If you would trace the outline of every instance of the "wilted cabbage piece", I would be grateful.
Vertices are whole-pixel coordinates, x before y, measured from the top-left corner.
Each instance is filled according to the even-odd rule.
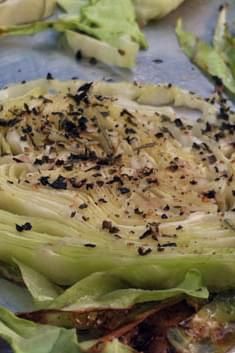
[[[235,39],[230,32],[226,21],[227,13],[227,6],[220,6],[218,19],[213,39],[213,43],[207,43],[197,37],[192,33],[184,31],[182,21],[179,19],[176,27],[176,33],[180,44],[184,52],[190,59],[190,60],[206,73],[214,78],[218,86],[224,86],[227,90],[233,94],[235,93],[235,73],[234,69],[235,57]]]
[[[201,305],[209,295],[235,289],[234,155],[234,114],[225,100],[215,96],[211,101],[170,85],[147,85],[119,83],[69,81],[60,83],[48,75],[48,79],[14,86],[0,92],[0,250],[1,268],[7,267],[2,273],[26,284],[39,310],[23,314],[27,319],[68,328],[76,327],[81,331],[88,330],[89,336],[77,336],[80,348],[87,350],[101,343],[102,352],[115,346],[121,353],[142,346],[131,336],[155,311],[180,303],[186,298],[192,298]],[[166,343],[166,330],[179,322],[170,323],[164,324],[164,346]],[[182,311],[188,313],[188,307],[183,304]],[[187,119],[196,112],[196,120]]]
[[[196,314],[191,318],[180,324],[179,328],[171,329],[168,336],[171,342],[176,349],[177,352],[189,352],[202,353],[207,352],[226,353],[235,346],[235,330],[234,326],[235,314],[235,302],[234,293],[229,293],[225,295],[219,295],[210,303],[206,305]]]
[[[0,25],[3,26],[15,25],[17,24],[33,22],[49,16],[53,13],[56,4],[56,0],[4,0],[0,2]]]

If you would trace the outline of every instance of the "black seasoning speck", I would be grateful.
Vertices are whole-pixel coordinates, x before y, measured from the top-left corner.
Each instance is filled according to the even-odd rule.
[[[190,183],[192,185],[197,185],[199,183],[195,180],[191,180]]]
[[[22,225],[16,224],[16,229],[18,232],[29,231],[33,228],[32,227],[31,223],[27,222],[26,223]]]
[[[125,187],[122,187],[117,190],[119,190],[121,194],[126,194],[130,192],[130,189]]]
[[[145,256],[151,253],[152,251],[152,249],[151,248],[147,248],[139,247],[138,250],[138,254],[141,256]]]
[[[88,205],[85,203],[84,203],[80,205],[79,208],[80,209],[84,209],[88,208]]]
[[[151,62],[158,64],[164,63],[163,62],[163,60],[161,59],[155,59]]]
[[[217,193],[213,190],[211,190],[202,194],[209,199],[211,199],[215,198],[216,194]]]
[[[159,139],[164,137],[164,134],[161,132],[159,132],[155,134],[155,136],[158,140]]]
[[[140,239],[144,239],[152,235],[154,234],[152,233],[154,233],[152,228],[151,227],[147,229],[139,238]]]
[[[163,219],[168,219],[168,216],[166,214],[162,214],[161,217]]]
[[[82,57],[82,51],[80,50],[78,50],[75,56],[76,60],[78,61],[82,60],[83,55]]]
[[[96,246],[96,244],[88,243],[83,245],[86,247],[93,248],[97,247]]]
[[[67,188],[67,182],[65,178],[63,176],[59,175],[57,179],[51,183],[49,183],[49,186],[55,189],[60,190],[66,190]]]
[[[43,176],[39,178],[39,182],[44,186],[49,185],[49,176]]]
[[[182,230],[183,228],[183,226],[182,225],[178,225],[176,228],[176,230]]]
[[[174,122],[176,126],[176,127],[181,128],[184,126],[182,121],[180,120],[182,119],[177,118],[177,120],[176,118]]]
[[[48,79],[46,80],[52,80],[55,78],[53,76],[50,72],[48,73],[46,78]]]

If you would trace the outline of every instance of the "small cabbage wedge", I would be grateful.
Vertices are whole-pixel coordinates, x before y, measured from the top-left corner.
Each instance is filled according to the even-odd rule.
[[[185,0],[143,0],[145,1],[139,0],[131,0],[135,8],[136,14],[138,21],[142,24],[146,24],[149,20],[160,18],[165,16],[178,7]],[[81,1],[73,0],[57,0],[58,4],[68,13],[78,13],[83,5],[89,4],[89,0],[79,0]]]
[[[234,68],[235,58],[235,37],[230,33],[227,21],[227,16],[228,6],[226,5],[220,7],[218,18],[212,43],[207,43],[198,38],[192,33],[184,31],[181,18],[179,19],[176,28],[176,32],[180,45],[184,52],[196,66],[212,77],[219,78],[226,89],[233,94],[235,93],[235,72]]]
[[[165,16],[178,7],[185,0],[133,0],[134,5],[136,10],[137,17],[140,22],[144,24],[149,21],[155,19],[160,18]]]
[[[0,26],[7,26],[25,23],[33,22],[47,17],[51,15],[55,9],[56,1],[54,0],[7,0],[0,3]]]
[[[233,126],[235,119],[229,105],[218,97],[206,100],[194,94],[170,85],[147,85],[143,84],[71,81],[62,82],[49,79],[12,86],[0,92],[0,249],[1,273],[25,284],[35,301],[38,311],[22,314],[27,319],[64,328],[88,329],[89,337],[79,339],[79,348],[87,351],[101,342],[102,352],[115,346],[121,353],[137,347],[129,341],[127,345],[115,340],[123,336],[118,330],[135,330],[148,317],[164,306],[190,298],[201,306],[204,300],[235,288],[235,195]],[[198,115],[196,121],[187,118],[196,111]],[[119,332],[110,338],[112,329]]]

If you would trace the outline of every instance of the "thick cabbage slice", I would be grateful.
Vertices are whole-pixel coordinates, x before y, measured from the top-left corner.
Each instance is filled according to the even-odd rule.
[[[24,313],[27,318],[65,327],[71,327],[86,323],[89,315],[91,325],[96,324],[92,318],[100,311],[106,316],[110,309],[116,319],[122,326],[140,307],[144,314],[161,305],[191,297],[201,301],[216,293],[235,289],[235,217],[234,144],[229,140],[233,135],[234,116],[226,102],[216,98],[209,100],[170,85],[146,85],[126,83],[87,82],[77,81],[60,82],[49,79],[14,86],[0,92],[0,252],[1,268],[6,264],[7,271],[0,271],[22,281],[27,286],[40,310],[32,313]],[[218,118],[222,108],[226,110],[226,129],[230,128],[222,139],[223,147],[217,144],[217,134],[225,127]],[[111,346],[117,344],[118,349],[130,349],[111,340]],[[191,113],[198,118],[193,120],[187,119]],[[126,309],[129,315],[122,315]],[[20,270],[14,270],[17,264]]]
[[[36,21],[49,16],[52,14],[55,8],[56,0],[6,0],[1,2],[0,3],[0,26],[7,26]]]

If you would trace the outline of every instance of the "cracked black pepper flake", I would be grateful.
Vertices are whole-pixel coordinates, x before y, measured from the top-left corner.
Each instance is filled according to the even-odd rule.
[[[154,63],[159,64],[163,63],[163,60],[161,59],[155,59],[151,61]]]
[[[12,127],[19,123],[20,121],[20,119],[19,118],[7,119],[1,119],[0,117],[0,126],[3,127]]]
[[[126,134],[136,134],[136,131],[132,128],[126,128],[125,131]]]
[[[92,65],[96,65],[98,62],[96,58],[92,57],[91,59],[90,57],[89,63]]]
[[[182,225],[178,225],[176,228],[176,230],[182,230],[183,228],[183,226]]]
[[[74,218],[76,214],[76,211],[73,211],[70,216],[72,218]]]
[[[102,224],[102,229],[105,230],[109,231],[110,234],[114,234],[119,232],[121,230],[118,227],[114,226],[113,226],[111,221],[104,220]]]
[[[27,222],[22,225],[16,224],[16,229],[18,232],[29,231],[33,228],[32,227],[31,223]]]
[[[104,181],[100,180],[96,181],[96,184],[100,187],[102,187],[104,185]]]
[[[152,235],[154,234],[152,233],[154,233],[152,228],[150,227],[138,238],[140,239],[144,239]]]
[[[166,214],[162,214],[161,217],[163,219],[168,219],[168,216]]]
[[[79,128],[81,131],[85,131],[87,130],[87,126],[88,120],[86,117],[82,116],[83,117],[79,118],[78,123]]]
[[[170,242],[162,244],[160,246],[165,248],[168,247],[177,247],[177,244],[174,242]]]
[[[39,182],[44,186],[49,185],[49,176],[43,176],[39,178]]]
[[[179,168],[178,165],[174,164],[172,164],[168,167],[167,168],[168,170],[172,172],[176,172]]]
[[[176,126],[176,127],[181,128],[184,126],[182,120],[178,118],[177,119],[176,118],[174,122]]]
[[[130,189],[126,187],[122,187],[117,190],[119,190],[121,194],[126,194],[130,192]]]
[[[155,134],[155,137],[159,139],[164,137],[164,134],[161,132],[159,132]]]
[[[141,211],[138,207],[134,209],[134,213],[138,215],[143,215],[143,211]]]
[[[37,158],[35,159],[34,164],[35,165],[42,165],[48,163],[50,162],[48,161],[50,161],[48,156],[44,155],[41,159]]]
[[[197,185],[199,183],[197,181],[193,180],[191,180],[190,183],[192,185]]]
[[[87,180],[87,179],[78,180],[74,177],[73,177],[69,179],[70,184],[71,182],[72,187],[77,188],[81,188],[86,184]]]
[[[80,51],[79,49],[76,53],[75,57],[77,61],[83,60],[82,59],[83,57],[81,49]]]
[[[77,92],[78,93],[73,96],[70,97],[79,105],[81,102],[88,103],[88,99],[87,95],[93,83],[94,82],[88,82],[90,83],[86,83],[79,87]]]
[[[115,183],[121,183],[119,184],[123,185],[123,181],[122,180],[119,176],[116,175],[113,177],[114,178],[105,183],[107,184],[111,184],[111,185]]]
[[[96,244],[88,243],[87,243],[83,245],[86,247],[93,248],[97,247],[96,246]]]
[[[15,157],[14,157],[11,159],[17,163],[25,163],[23,161]]]
[[[217,159],[215,155],[210,155],[209,157],[208,155],[208,160],[209,164],[213,164],[216,163]]]
[[[152,249],[151,248],[147,248],[139,247],[138,250],[138,254],[141,256],[145,256],[151,253],[152,251]]]
[[[101,198],[97,200],[99,201],[97,202],[102,203],[107,203],[108,201],[103,198]]]
[[[88,208],[88,205],[85,203],[84,203],[80,205],[79,208],[80,209],[84,209]]]
[[[198,150],[202,149],[201,148],[201,145],[197,143],[194,142],[192,145],[192,148]]]
[[[55,189],[60,190],[66,190],[67,188],[67,182],[65,178],[63,176],[59,175],[57,179],[51,183],[49,183],[49,186]]]
[[[54,77],[53,76],[49,71],[46,78],[48,80],[54,80]]]
[[[217,193],[213,190],[209,190],[211,191],[205,192],[202,194],[209,199],[211,199],[215,198],[216,194]]]

